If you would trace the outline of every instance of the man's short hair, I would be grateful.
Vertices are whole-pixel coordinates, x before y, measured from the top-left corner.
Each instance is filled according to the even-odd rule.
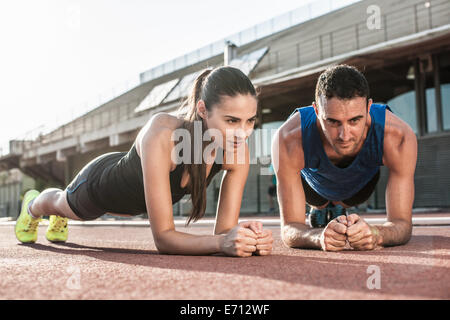
[[[364,75],[353,66],[345,65],[337,65],[326,69],[319,77],[317,82],[315,95],[316,103],[319,103],[319,98],[323,96],[327,99],[335,97],[342,100],[351,99],[357,97],[364,97],[368,100],[370,95],[368,83]]]

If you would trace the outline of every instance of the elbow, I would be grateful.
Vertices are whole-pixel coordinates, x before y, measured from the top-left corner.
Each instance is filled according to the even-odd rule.
[[[169,255],[170,253],[170,251],[165,249],[166,248],[160,247],[157,246],[157,252],[160,254],[165,255]]]
[[[403,245],[407,244],[410,240],[412,236],[412,224],[409,224],[409,225],[405,227],[405,232],[403,240],[401,244]]]
[[[389,242],[384,245],[387,247],[394,246],[398,246],[405,245],[410,241],[411,237],[411,233],[405,233],[404,235],[395,242],[393,240],[390,244]]]
[[[412,221],[408,221],[404,220],[400,222],[397,222],[401,225],[403,236],[400,242],[401,242],[401,245],[407,244],[410,240],[412,236]]]
[[[295,242],[290,239],[285,237],[282,237],[282,241],[285,246],[289,248],[294,248],[296,247],[294,243]]]
[[[389,228],[383,235],[381,241],[382,245],[386,247],[394,246],[403,245],[407,244],[410,240],[412,236],[412,221],[402,220],[396,220],[390,221],[384,225]]]
[[[159,254],[170,254],[170,251],[167,246],[164,242],[165,241],[157,240],[155,239],[154,243],[155,243],[156,248]]]
[[[162,234],[155,235],[154,238],[154,243],[157,250],[159,254],[172,254],[172,252],[170,244],[165,233],[160,233]]]
[[[289,226],[283,226],[281,229],[281,238],[284,245],[290,248],[295,248],[297,242],[294,236],[294,233],[291,227]]]

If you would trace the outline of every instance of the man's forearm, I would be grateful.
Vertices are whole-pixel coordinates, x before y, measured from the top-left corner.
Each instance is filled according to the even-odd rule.
[[[393,246],[406,244],[410,239],[412,231],[412,224],[408,222],[401,220],[393,222],[387,222],[382,225],[371,225],[372,232],[376,235],[378,239],[377,244],[381,246]]]
[[[291,223],[286,225],[282,226],[282,237],[283,241],[287,246],[295,248],[321,249],[320,237],[323,231],[323,228],[310,228],[304,224],[300,223]]]

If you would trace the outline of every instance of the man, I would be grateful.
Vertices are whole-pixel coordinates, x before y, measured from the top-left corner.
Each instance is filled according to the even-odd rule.
[[[276,133],[272,148],[273,162],[278,183],[277,191],[282,224],[281,233],[283,242],[289,247],[302,248],[315,248],[327,251],[338,251],[352,248],[356,250],[372,250],[378,247],[401,245],[409,241],[412,230],[412,208],[414,197],[414,174],[417,157],[417,141],[413,130],[403,121],[391,112],[388,106],[373,104],[369,96],[369,87],[366,79],[355,67],[340,65],[329,68],[320,75],[316,87],[315,101],[311,107],[297,109]],[[390,170],[386,191],[387,222],[382,225],[370,225],[357,214],[346,215],[346,208],[365,202],[373,191],[379,178],[379,168],[383,164]],[[305,202],[311,206],[310,219],[310,227],[306,225]]]

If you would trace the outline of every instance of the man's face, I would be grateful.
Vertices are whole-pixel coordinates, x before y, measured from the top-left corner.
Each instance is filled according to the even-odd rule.
[[[357,97],[346,100],[342,100],[334,97],[329,99],[322,96],[319,100],[318,105],[313,104],[323,132],[327,140],[335,152],[341,156],[354,156],[359,150],[363,143],[364,135],[366,126],[369,120],[368,115],[372,101],[371,100],[366,104],[367,99],[364,97]]]

